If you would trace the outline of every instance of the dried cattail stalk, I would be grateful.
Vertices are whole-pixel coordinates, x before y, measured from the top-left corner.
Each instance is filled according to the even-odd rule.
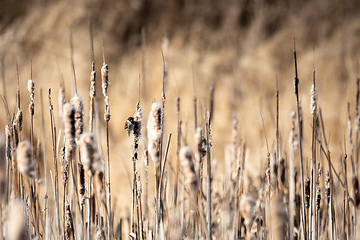
[[[69,165],[69,163],[66,158],[65,155],[66,151],[64,146],[62,149],[61,147],[61,157],[60,161],[62,174],[62,179],[64,184],[68,182]]]
[[[70,206],[69,202],[66,199],[65,204],[65,223],[64,236],[65,240],[70,240],[73,231],[72,226],[72,218]]]
[[[193,191],[197,190],[198,186],[198,177],[195,170],[195,166],[193,158],[193,154],[191,149],[189,146],[186,146],[182,147],[179,153],[179,156],[181,165],[185,179],[185,184],[188,185],[189,189],[193,190]]]
[[[81,159],[83,166],[84,164],[84,168],[90,175],[94,176],[96,172],[104,172],[104,162],[102,156],[99,154],[93,133],[89,132],[85,133],[83,133],[81,137],[79,142],[80,144],[79,149],[80,147]]]
[[[62,83],[59,87],[59,113],[61,120],[63,116],[63,107],[66,102],[65,97],[65,90],[63,86],[62,87]]]
[[[158,162],[159,161],[160,153],[160,145],[162,129],[161,122],[162,107],[161,103],[153,103],[151,109],[147,125],[148,145],[148,152],[150,153],[151,157],[154,162]]]
[[[29,141],[25,140],[26,141],[21,141],[18,146],[16,151],[17,157],[17,161],[18,169],[23,175],[27,176],[32,179],[34,179],[36,175],[35,168],[35,163],[32,158],[33,152],[32,148]]]
[[[108,88],[109,83],[108,76],[108,65],[104,63],[104,64],[101,69],[102,87],[102,92],[104,96],[105,106],[105,111],[104,118],[106,122],[110,121],[110,109],[109,105]]]
[[[310,94],[311,93],[310,109],[311,114],[314,115],[316,113],[317,107],[317,93],[315,89],[315,85],[313,84],[311,88]]]
[[[79,172],[79,176],[80,184],[79,188],[80,200],[80,204],[83,205],[85,204],[85,194],[86,190],[85,185],[85,173],[83,165],[80,161],[78,164],[79,166],[78,170]]]
[[[305,207],[308,208],[309,208],[310,198],[310,180],[311,179],[307,178],[304,180],[305,186]]]
[[[274,196],[271,200],[270,217],[271,215],[271,230],[272,238],[275,239],[286,239],[287,233],[287,225],[288,219],[286,211],[286,208],[280,198]]]
[[[95,189],[97,194],[98,199],[100,202],[104,202],[105,200],[105,195],[104,178],[104,171],[96,171],[95,175],[94,176]]]
[[[352,182],[353,186],[353,192],[354,196],[355,206],[358,207],[360,203],[360,194],[359,183],[357,175],[353,176]]]
[[[72,158],[73,150],[75,150],[76,146],[75,139],[75,131],[76,133],[75,126],[75,109],[71,103],[66,103],[63,107],[63,120],[62,118],[64,128],[65,142],[65,161],[70,162]]]
[[[75,112],[74,118],[75,120],[75,128],[76,132],[75,133],[76,139],[77,144],[79,140],[82,133],[83,133],[84,127],[84,121],[83,117],[84,115],[83,113],[84,109],[83,100],[76,92],[74,96],[71,100],[71,104],[74,106]]]
[[[251,196],[247,194],[242,194],[240,200],[239,205],[239,209],[242,217],[244,218],[246,227],[249,228],[251,225],[255,216],[255,212],[254,209],[256,204],[255,200]]]
[[[325,197],[328,204],[330,203],[330,196],[331,192],[330,187],[330,176],[329,171],[326,171],[325,186]]]
[[[28,83],[27,88],[30,94],[30,98],[29,111],[31,115],[34,115],[34,95],[35,85],[33,80],[28,80]]]
[[[6,239],[11,240],[18,240],[27,239],[27,232],[26,221],[27,217],[24,213],[25,206],[24,205],[20,200],[16,200],[12,202],[11,201],[7,222],[7,234]]]

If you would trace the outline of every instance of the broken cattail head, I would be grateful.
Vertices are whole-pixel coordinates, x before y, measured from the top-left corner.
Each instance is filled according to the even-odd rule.
[[[6,159],[7,161],[11,161],[11,146],[12,132],[11,127],[10,125],[6,125],[5,130],[5,153]]]
[[[26,141],[21,141],[18,146],[16,151],[17,157],[17,162],[18,170],[24,175],[32,179],[35,179],[36,175],[35,168],[35,163],[32,158],[33,158],[33,151],[29,141],[25,140]]]
[[[199,157],[204,157],[206,154],[206,139],[203,135],[203,131],[202,127],[197,127],[195,135],[195,143],[197,147],[197,155],[201,156]]]
[[[97,171],[94,176],[94,179],[95,187],[98,199],[100,202],[104,202],[105,200],[105,195],[104,178],[104,172],[102,171]]]
[[[316,189],[316,210],[318,211],[320,210],[321,198],[321,192],[319,184]]]
[[[90,81],[90,96],[91,98],[95,98],[96,96],[96,72],[94,68],[94,64],[93,67],[93,68],[91,72]]]
[[[80,183],[79,186],[80,202],[81,205],[84,205],[85,203],[85,194],[86,190],[85,185],[85,173],[83,165],[80,161],[78,164],[79,176]]]
[[[28,85],[27,87],[30,94],[30,98],[29,111],[31,115],[34,115],[34,95],[35,85],[33,80],[28,80]]]
[[[107,93],[109,83],[108,76],[108,65],[106,64],[104,64],[101,69],[102,86],[102,92],[105,98],[107,96],[108,92]]]
[[[67,183],[68,181],[69,164],[69,163],[66,158],[65,156],[66,152],[65,147],[64,147],[62,148],[61,149],[61,159],[60,161],[61,165],[62,177],[63,183]]]
[[[21,110],[19,108],[15,117],[15,123],[18,127],[20,132],[22,131],[23,123],[23,115]]]
[[[240,199],[239,208],[241,214],[244,219],[248,222],[252,221],[255,215],[255,213],[254,208],[256,204],[255,200],[251,196],[247,194],[243,194]]]
[[[162,110],[163,112],[161,103],[153,103],[151,109],[147,125],[148,145],[148,152],[150,153],[151,157],[154,162],[158,162],[159,161],[160,153],[160,145],[162,130],[161,122]]]
[[[62,117],[63,122],[65,139],[65,157],[67,162],[70,162],[72,158],[73,150],[77,149],[76,148],[75,135],[76,130],[75,127],[75,109],[71,103],[66,103],[63,107],[63,119]]]
[[[185,184],[187,184],[190,189],[194,191],[197,190],[198,186],[198,177],[195,170],[195,166],[193,158],[193,154],[191,149],[189,146],[185,146],[183,147],[182,147],[179,153],[180,162],[183,172],[185,179]]]

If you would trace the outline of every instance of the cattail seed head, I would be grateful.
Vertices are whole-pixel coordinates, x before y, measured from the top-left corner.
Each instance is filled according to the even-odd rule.
[[[24,205],[20,200],[15,200],[10,203],[10,205],[7,222],[7,235],[6,239],[11,240],[16,240],[27,239],[27,229],[26,224],[27,226],[26,220],[27,216],[24,213],[25,206]]]
[[[298,134],[296,130],[295,123],[296,119],[296,115],[295,112],[293,112],[290,114],[292,123],[292,128],[290,132],[289,141],[289,146],[291,150],[295,153],[296,152],[298,152],[299,148],[299,143]]]
[[[27,176],[32,179],[35,179],[36,174],[35,169],[35,163],[32,158],[33,156],[33,151],[29,141],[25,140],[26,141],[21,141],[18,146],[16,151],[17,157],[17,163],[18,169],[23,175]]]
[[[310,198],[310,180],[311,179],[307,178],[305,180],[305,207],[308,208],[309,208]]]
[[[107,93],[109,83],[108,76],[108,66],[107,64],[103,64],[103,65],[101,69],[102,86],[102,92],[105,98],[106,96],[107,98],[108,91]]]
[[[28,83],[27,88],[30,94],[30,98],[29,111],[31,115],[34,115],[34,95],[35,85],[33,80],[28,80]]]
[[[72,218],[70,206],[69,202],[66,199],[65,204],[65,223],[64,236],[65,240],[69,240],[71,239],[72,231],[73,231],[72,226]]]
[[[75,131],[76,138],[76,142],[78,142],[80,138],[80,136],[83,132],[84,128],[84,118],[83,120],[84,114],[84,109],[83,100],[76,92],[74,96],[71,100],[71,104],[74,106],[75,112],[74,116],[75,122],[75,127],[76,133]]]
[[[85,133],[83,133],[81,137],[79,142],[80,144],[79,149],[80,147],[81,159],[83,166],[84,164],[84,169],[90,174],[93,176],[97,172],[104,172],[105,166],[104,167],[104,162],[101,156],[98,151],[93,133],[89,132]]]
[[[62,176],[63,183],[67,183],[68,181],[69,162],[66,160],[65,153],[66,151],[64,146],[62,149],[61,147],[61,157],[60,162],[61,166]]]
[[[23,126],[23,115],[21,110],[19,108],[15,117],[15,123],[18,127],[18,128],[21,133]]]
[[[195,170],[195,166],[193,158],[193,154],[191,149],[189,146],[186,146],[182,147],[179,153],[179,157],[181,166],[185,177],[185,184],[187,184],[189,188],[195,191],[198,187],[198,177]]]
[[[104,178],[104,171],[96,171],[95,176],[94,174],[94,179],[95,187],[98,199],[100,200],[98,201],[104,202],[105,200],[105,195]]]
[[[96,72],[94,68],[94,67],[93,65],[93,70],[91,71],[90,82],[90,96],[91,98],[95,98],[96,96]]]
[[[321,192],[319,184],[316,189],[316,210],[318,211],[320,210],[321,198]]]
[[[280,184],[284,185],[285,183],[285,174],[286,170],[285,163],[285,158],[282,157],[280,160],[279,165],[279,174],[280,174],[279,178]]]
[[[159,161],[160,153],[160,145],[162,130],[161,122],[162,110],[163,112],[161,103],[153,103],[151,109],[147,125],[148,145],[148,152],[150,153],[151,157],[154,162],[158,162]]]
[[[85,185],[85,173],[83,165],[80,161],[78,164],[79,168],[79,176],[80,184],[79,188],[80,200],[80,204],[83,205],[85,204],[85,194],[86,190]]]
[[[311,88],[310,94],[311,93],[310,109],[311,114],[314,115],[316,113],[317,107],[317,93],[315,89],[315,85],[313,84]]]
[[[69,163],[72,158],[72,154],[76,147],[75,138],[75,131],[76,133],[75,124],[75,109],[71,103],[66,103],[63,107],[63,119],[62,117],[63,122],[65,139],[65,156],[67,163],[68,161]]]
[[[325,186],[325,197],[328,204],[330,203],[331,190],[330,185],[330,176],[329,171],[326,171]]]
[[[202,157],[204,157],[206,154],[206,140],[204,136],[203,135],[203,131],[202,127],[198,127],[196,130],[195,137],[195,142],[197,149],[197,153],[196,151],[197,158]]]
[[[359,183],[357,175],[353,176],[352,182],[353,186],[353,192],[354,196],[355,206],[358,207],[360,203],[360,194]]]

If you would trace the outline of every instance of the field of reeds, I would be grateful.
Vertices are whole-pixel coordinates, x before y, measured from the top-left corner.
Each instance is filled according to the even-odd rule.
[[[360,75],[359,71],[360,21],[357,1],[342,3],[335,1],[283,1],[251,3],[244,1],[202,1],[195,3],[176,1],[169,3],[158,0],[151,3],[144,1],[125,2],[71,1],[19,2],[13,5],[7,0],[0,11],[0,61],[1,65],[0,142],[0,239],[275,239],[358,239],[360,222],[360,188],[358,179],[360,146]]]

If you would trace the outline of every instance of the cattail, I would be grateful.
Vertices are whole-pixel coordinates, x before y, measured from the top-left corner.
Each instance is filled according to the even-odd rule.
[[[358,207],[360,203],[360,194],[359,183],[357,175],[353,176],[352,182],[353,186],[353,192],[354,196],[355,206]]]
[[[61,147],[61,157],[60,161],[61,165],[62,177],[63,183],[67,183],[68,181],[69,164],[69,163],[66,159],[65,155],[66,151],[64,146],[62,149]]]
[[[296,130],[295,123],[296,119],[296,115],[295,112],[293,112],[290,114],[292,123],[292,127],[289,138],[289,147],[295,152],[297,152],[299,149],[299,143],[298,134]]]
[[[31,115],[34,115],[34,96],[35,84],[33,80],[28,80],[28,83],[27,88],[30,94],[30,98],[29,111]]]
[[[308,208],[309,208],[310,198],[310,179],[308,178],[306,178],[304,182],[305,184],[305,207]]]
[[[105,111],[104,118],[106,122],[110,121],[110,109],[109,105],[108,88],[109,83],[108,76],[108,65],[106,64],[104,64],[101,69],[102,87],[102,92],[104,96],[105,106]]]
[[[275,239],[286,239],[287,233],[287,225],[288,219],[286,211],[286,208],[283,203],[279,197],[273,197],[271,200],[270,217],[271,215],[271,230],[272,238]]]
[[[285,174],[286,170],[285,163],[285,158],[282,157],[280,160],[279,165],[279,171],[280,177],[279,175],[280,184],[284,185],[285,183]]]
[[[76,139],[77,144],[79,140],[84,128],[84,121],[83,116],[84,116],[83,112],[84,110],[83,101],[81,97],[80,97],[76,92],[74,96],[71,100],[71,103],[74,107],[75,111],[74,120],[75,118],[75,129],[76,131],[75,133]]]
[[[153,103],[151,109],[147,125],[148,145],[148,152],[150,153],[151,157],[154,162],[158,162],[159,161],[160,153],[160,145],[162,129],[161,122],[162,107],[161,103]]]
[[[104,178],[104,171],[96,171],[95,176],[94,174],[94,179],[95,187],[98,199],[100,202],[104,202],[105,200],[105,195]]]
[[[81,137],[79,142],[80,144],[79,149],[80,147],[81,159],[83,166],[84,164],[84,168],[90,175],[94,176],[96,172],[104,172],[104,168],[105,168],[103,159],[101,155],[99,154],[93,133],[87,132],[88,133],[83,133]]]
[[[11,144],[12,132],[11,127],[10,125],[6,125],[5,130],[5,153],[6,159],[7,161],[11,161]]]
[[[254,210],[256,203],[254,199],[249,195],[245,194],[242,194],[240,200],[239,205],[239,209],[241,214],[245,221],[246,226],[248,229],[253,220],[255,216],[255,212]]]
[[[65,223],[64,236],[65,240],[70,240],[73,231],[72,226],[72,218],[70,206],[69,202],[66,199],[65,204]]]
[[[194,192],[198,187],[198,178],[195,170],[195,166],[193,158],[193,154],[191,149],[189,146],[186,146],[182,147],[179,153],[180,163],[181,161],[181,166],[183,170],[183,173],[185,177],[185,184],[187,184],[189,188],[193,190]]]
[[[94,68],[94,65],[92,65],[92,69],[90,79],[90,96],[91,98],[95,98],[96,96],[96,72]]]
[[[61,120],[63,116],[63,109],[65,102],[66,104],[65,95],[65,90],[63,86],[62,87],[62,83],[59,88],[59,113]]]
[[[206,139],[203,135],[203,131],[202,127],[198,127],[196,130],[195,137],[195,142],[197,149],[197,155],[199,155],[199,157],[204,157],[206,154]]]
[[[72,155],[73,151],[76,147],[75,138],[75,131],[76,133],[75,126],[75,109],[71,103],[66,103],[63,107],[63,123],[64,127],[65,143],[65,159],[68,163],[72,159]]]
[[[23,115],[21,110],[19,108],[15,117],[15,123],[18,127],[20,132],[22,131],[23,125]]]
[[[321,193],[320,186],[317,186],[316,193],[316,210],[318,211],[320,210],[321,198]]]
[[[81,162],[78,163],[79,167],[79,176],[80,184],[79,188],[80,200],[80,204],[83,205],[85,204],[85,194],[86,190],[85,185],[85,173],[83,165]]]
[[[330,187],[330,176],[329,171],[326,171],[325,186],[325,197],[328,204],[329,204],[330,200],[330,196],[331,192]]]
[[[6,239],[11,240],[18,240],[27,239],[27,232],[26,221],[27,217],[24,213],[25,206],[24,205],[20,200],[13,200],[15,201],[11,202],[8,214],[7,225],[8,230],[7,233]]]
[[[310,94],[311,93],[310,109],[311,114],[314,115],[316,113],[317,107],[317,93],[315,89],[315,85],[313,84],[311,88]]]
[[[141,132],[142,118],[142,111],[139,105],[139,101],[136,106],[136,111],[134,115],[133,128],[133,161],[139,160],[138,159],[138,147],[140,139]]]
[[[25,140],[26,141],[21,141],[18,146],[16,151],[17,155],[17,161],[18,169],[22,174],[27,176],[32,179],[34,179],[36,174],[35,169],[35,163],[32,158],[33,152],[32,148],[29,141]]]

